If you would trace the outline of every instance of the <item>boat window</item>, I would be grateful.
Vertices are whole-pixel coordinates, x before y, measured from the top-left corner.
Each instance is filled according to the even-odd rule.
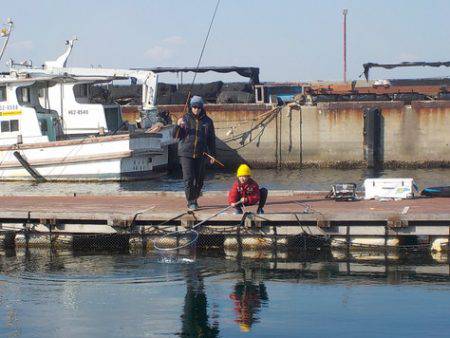
[[[22,87],[21,89],[20,87],[21,98],[23,103],[29,103],[30,101],[30,89],[27,87]]]
[[[8,120],[6,121],[1,121],[1,132],[14,132],[19,130],[19,121],[17,120]]]
[[[18,131],[19,129],[19,127],[18,120],[10,120],[10,128],[11,132]]]
[[[38,97],[41,98],[45,98],[47,96],[46,93],[48,90],[48,88],[42,87],[44,88],[40,88],[38,92]]]
[[[76,98],[87,97],[88,97],[88,84],[78,84],[80,85],[75,85],[73,91],[74,89],[74,94]]]
[[[5,101],[7,100],[6,93],[6,86],[0,86],[0,101]]]
[[[26,105],[30,103],[30,88],[26,87],[19,87],[16,92],[18,100],[20,105]]]
[[[264,88],[261,86],[255,86],[256,97],[255,102],[258,103],[264,103]]]
[[[46,120],[40,120],[39,123],[40,123],[40,127],[41,131],[43,134],[44,135],[46,135],[48,131],[48,125]]]
[[[123,121],[122,120],[121,114],[118,108],[114,107],[115,108],[105,108],[105,115],[107,127],[108,131],[116,130],[121,125]]]

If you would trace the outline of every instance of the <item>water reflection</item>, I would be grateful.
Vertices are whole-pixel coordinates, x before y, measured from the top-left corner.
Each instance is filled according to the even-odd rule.
[[[250,332],[252,324],[259,321],[258,313],[263,305],[267,305],[269,300],[268,293],[263,281],[256,281],[254,271],[251,270],[251,276],[246,276],[245,269],[243,272],[243,279],[235,284],[233,292],[229,295],[234,304],[234,309],[236,316],[235,322],[238,324],[242,332]]]
[[[445,307],[449,300],[450,268],[447,254],[432,255],[428,253],[333,251],[275,252],[252,254],[247,253],[201,252],[187,260],[183,255],[163,262],[158,255],[142,252],[134,254],[60,251],[47,249],[18,249],[0,252],[0,319],[0,335],[26,335],[37,325],[44,330],[41,335],[54,335],[53,320],[69,324],[75,317],[81,325],[71,328],[72,335],[143,336],[147,335],[193,337],[235,336],[241,331],[257,335],[262,333],[277,335],[277,331],[267,324],[290,317],[288,336],[295,336],[298,329],[296,316],[289,312],[308,304],[316,307],[317,320],[329,311],[328,300],[338,297],[340,305],[347,304],[351,316],[359,316],[351,310],[354,302],[371,301],[362,290],[354,300],[349,288],[383,286],[380,301],[393,304],[392,291],[396,294],[402,289],[391,291],[390,287],[415,286],[415,294],[422,295],[419,287],[427,286],[423,291],[424,307],[434,307],[436,302]],[[429,296],[429,286],[436,290],[435,303],[424,301]],[[389,306],[383,310],[392,317],[398,314]],[[307,308],[296,314],[299,318],[310,312]],[[405,293],[405,302],[409,302],[409,295]],[[39,318],[33,315],[40,312]]]
[[[180,336],[185,337],[218,337],[219,333],[218,323],[216,319],[211,325],[208,314],[208,303],[205,291],[203,279],[200,272],[194,266],[189,269],[186,278],[186,285],[187,289],[184,303],[183,314],[181,317],[182,321],[182,331]]]
[[[139,282],[146,283],[170,281],[186,281],[188,293],[200,296],[204,291],[204,278],[234,272],[239,285],[246,286],[248,281],[258,284],[265,280],[282,279],[289,280],[292,275],[289,271],[301,272],[303,277],[309,279],[308,273],[317,272],[314,278],[322,281],[343,276],[362,275],[366,274],[369,280],[376,274],[386,278],[391,271],[403,271],[407,281],[416,277],[429,275],[431,279],[441,276],[446,278],[450,276],[449,253],[445,252],[435,253],[392,250],[383,251],[349,250],[285,251],[258,250],[199,252],[189,257],[184,255],[163,259],[158,255],[151,253],[140,253],[84,252],[43,248],[17,248],[6,250],[0,250],[0,271],[3,282],[10,277],[58,282],[122,282],[126,283]],[[239,294],[237,289],[233,292],[238,296]],[[263,289],[260,294],[266,294]]]

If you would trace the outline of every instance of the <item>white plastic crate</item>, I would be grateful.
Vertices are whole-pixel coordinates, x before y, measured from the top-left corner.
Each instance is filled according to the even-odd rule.
[[[414,195],[418,190],[417,186],[413,178],[379,178],[373,179],[372,178],[364,180],[365,199],[405,199],[414,197]]]

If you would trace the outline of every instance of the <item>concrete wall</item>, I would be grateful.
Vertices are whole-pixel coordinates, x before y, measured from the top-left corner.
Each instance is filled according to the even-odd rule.
[[[426,164],[428,162],[436,162],[436,164],[450,162],[450,102],[444,101],[419,101],[402,107],[401,111],[383,111],[384,124],[383,128],[384,142],[384,162],[396,161],[410,163]]]
[[[363,159],[363,117],[361,109],[355,109],[351,107],[343,107],[339,108],[329,104],[320,104],[317,106],[302,106],[301,110],[302,118],[302,126],[303,164],[316,164],[330,166],[337,165],[342,162],[361,162]]]
[[[247,104],[225,105],[209,105],[205,108],[215,124],[219,159],[231,167],[244,161],[256,167],[271,167],[282,166],[295,167],[313,165],[338,167],[351,165],[364,167],[364,118],[363,113],[366,108],[378,107],[381,111],[381,160],[388,166],[404,165],[409,166],[450,166],[450,101],[418,101],[406,106],[403,102],[342,102],[320,103],[316,106],[302,106],[298,109],[291,109],[286,106],[279,112],[269,112],[273,107],[266,105]],[[163,106],[179,117],[183,106]]]

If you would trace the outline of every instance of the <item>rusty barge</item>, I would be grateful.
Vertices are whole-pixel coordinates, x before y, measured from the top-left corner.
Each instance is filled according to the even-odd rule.
[[[236,71],[251,80],[247,83],[225,83],[218,81],[206,84],[196,84],[191,88],[194,94],[203,96],[208,103],[206,108],[216,127],[219,159],[231,169],[245,161],[254,167],[267,168],[335,167],[340,168],[365,167],[388,168],[450,167],[450,137],[448,131],[450,124],[450,78],[371,80],[363,80],[343,82],[295,82],[281,83],[259,82],[259,69],[254,67],[201,67],[199,71]],[[174,120],[183,114],[190,85],[159,83],[157,98],[159,110],[168,111]],[[133,90],[116,87],[108,87],[111,98],[133,104]],[[154,68],[154,72],[186,72],[196,70],[191,68]],[[391,67],[396,65],[366,64],[363,72],[368,75],[370,68],[377,66]]]

